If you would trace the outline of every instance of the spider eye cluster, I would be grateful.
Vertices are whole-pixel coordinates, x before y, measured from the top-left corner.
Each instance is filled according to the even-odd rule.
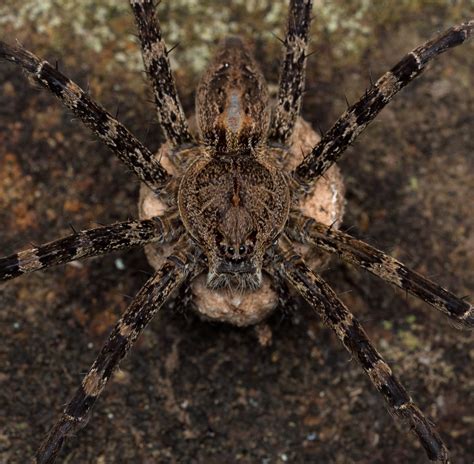
[[[254,253],[257,235],[255,231],[250,234],[242,241],[239,240],[233,241],[224,236],[221,231],[218,231],[216,235],[216,244],[219,255],[222,259],[239,264]]]
[[[219,249],[221,256],[231,259],[238,260],[244,258],[248,254],[252,251],[250,246],[242,245],[235,247],[231,245],[228,246],[224,245],[219,245]]]

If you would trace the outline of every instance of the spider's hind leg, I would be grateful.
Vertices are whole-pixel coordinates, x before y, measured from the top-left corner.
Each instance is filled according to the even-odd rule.
[[[307,48],[311,18],[312,0],[290,0],[287,29],[284,41],[284,52],[283,61],[280,73],[278,97],[272,120],[269,138],[272,142],[286,144],[293,131],[296,120],[299,114],[305,85],[305,70],[307,58]]]
[[[158,113],[158,118],[167,139],[174,146],[187,145],[193,143],[193,137],[189,131],[184,112],[179,99],[174,78],[171,69],[165,42],[162,37],[160,25],[155,13],[155,6],[153,0],[130,0],[130,4],[135,17],[142,53],[145,68],[153,87],[155,101]]]

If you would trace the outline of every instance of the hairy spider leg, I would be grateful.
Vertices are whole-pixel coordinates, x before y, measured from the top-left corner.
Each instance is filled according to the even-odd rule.
[[[400,90],[422,73],[428,62],[440,54],[468,40],[474,31],[474,20],[467,22],[449,29],[418,47],[406,55],[389,71],[382,76],[364,95],[358,102],[348,108],[303,161],[293,172],[295,179],[301,184],[303,192],[311,189],[317,179],[324,174],[331,165],[336,162],[345,150]]]
[[[329,326],[341,341],[345,347],[356,359],[367,374],[372,383],[385,399],[390,413],[403,421],[418,438],[431,460],[438,460],[444,463],[448,463],[448,450],[440,437],[428,420],[414,403],[405,389],[393,374],[389,366],[371,343],[361,325],[324,280],[308,268],[300,257],[289,247],[283,245],[283,253],[280,252],[281,265],[280,272],[322,318],[325,324]]]
[[[171,177],[148,149],[143,145],[120,123],[114,118],[75,83],[46,61],[41,60],[32,53],[20,46],[14,47],[0,41],[0,58],[21,66],[32,79],[51,92],[68,108],[97,136],[112,150],[114,154],[132,170],[140,180],[144,182],[152,189],[157,192],[163,188]]]
[[[164,216],[146,220],[127,221],[91,229],[83,230],[57,240],[4,257],[0,257],[0,282],[8,280],[35,271],[85,258],[103,255],[116,251],[143,245],[154,242],[167,243],[177,238],[182,231],[181,223],[177,217]]]
[[[311,19],[312,0],[290,0],[288,15],[286,34],[284,41],[283,60],[280,72],[279,87],[276,107],[275,107],[269,134],[269,141],[286,144],[291,136],[300,111],[305,84],[305,72],[307,57],[307,49]]]
[[[146,282],[124,314],[115,326],[94,362],[74,395],[55,424],[50,431],[37,452],[36,456],[38,464],[53,464],[67,436],[86,425],[88,416],[92,408],[119,364],[131,348],[144,329],[173,291],[177,289],[187,278],[195,275],[199,270],[200,266],[196,257],[191,255],[188,247],[178,243],[174,252],[155,275]]]
[[[292,215],[287,226],[286,232],[290,238],[301,243],[309,243],[328,252],[336,254],[345,261],[358,266],[366,270],[385,281],[390,283],[421,299],[448,316],[457,327],[470,329],[474,328],[474,313],[472,304],[448,291],[430,280],[409,268],[399,261],[370,245],[347,234],[317,222],[311,218]]]
[[[129,0],[134,15],[138,31],[138,35],[141,47],[143,60],[148,77],[152,84],[159,122],[164,131],[167,140],[175,147],[192,144],[194,140],[189,130],[185,115],[178,95],[168,56],[169,52],[164,41],[158,19],[155,12],[155,6],[153,0]]]

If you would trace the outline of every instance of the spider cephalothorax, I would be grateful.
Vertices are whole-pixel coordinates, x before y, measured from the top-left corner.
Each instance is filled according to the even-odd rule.
[[[239,38],[224,39],[197,90],[197,129],[193,135],[180,104],[152,0],[129,0],[137,23],[145,67],[152,83],[160,122],[167,140],[157,155],[152,153],[90,96],[53,66],[24,49],[0,42],[0,58],[20,65],[33,80],[53,93],[128,165],[143,183],[140,205],[140,219],[82,231],[65,238],[0,259],[0,280],[6,280],[46,267],[133,246],[145,245],[156,270],[119,320],[86,376],[38,451],[37,463],[53,463],[67,436],[85,424],[95,402],[118,365],[155,314],[182,284],[190,285],[199,311],[208,317],[241,325],[255,324],[276,307],[275,286],[288,285],[318,313],[360,365],[385,400],[388,410],[416,435],[430,459],[448,462],[448,450],[430,421],[421,412],[366,335],[360,323],[326,283],[314,270],[313,250],[326,250],[419,297],[446,315],[459,326],[473,328],[474,312],[472,305],[371,246],[337,230],[342,214],[342,183],[334,163],[399,90],[418,76],[433,57],[469,39],[474,29],[473,20],[452,28],[413,50],[369,88],[361,99],[349,108],[319,141],[307,124],[298,117],[304,85],[304,75],[311,10],[311,0],[291,0],[276,107],[270,112],[266,84],[249,50]]]
[[[283,228],[288,216],[290,199],[288,186],[284,174],[268,161],[263,154],[251,152],[244,154],[222,154],[211,157],[203,157],[191,165],[184,175],[179,188],[179,207],[182,219],[188,231],[203,248],[207,256],[209,269],[208,284],[212,289],[224,286],[236,289],[255,289],[261,286],[263,258],[266,250]]]

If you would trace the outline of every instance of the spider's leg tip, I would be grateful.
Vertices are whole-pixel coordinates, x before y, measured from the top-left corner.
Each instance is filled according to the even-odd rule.
[[[474,307],[471,305],[470,307],[462,317],[462,328],[470,330],[474,330]]]

